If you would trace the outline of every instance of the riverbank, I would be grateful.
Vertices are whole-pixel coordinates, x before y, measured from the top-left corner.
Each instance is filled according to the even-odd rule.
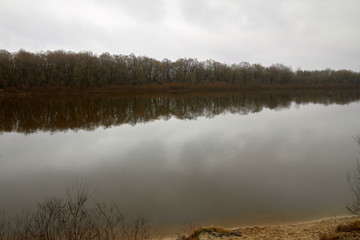
[[[134,94],[138,93],[145,94],[143,93],[150,94],[159,93],[163,94],[170,93],[192,93],[196,92],[198,93],[205,92],[209,93],[220,92],[246,92],[269,91],[297,91],[301,90],[308,91],[349,90],[353,90],[360,89],[360,85],[358,84],[345,83],[339,84],[334,83],[314,84],[252,84],[242,85],[218,83],[208,84],[193,84],[195,85],[176,83],[172,83],[170,84],[161,84],[128,85],[118,86],[115,85],[99,87],[64,86],[60,87],[36,87],[38,86],[24,88],[8,87],[0,90],[0,97],[6,97],[46,95],[57,95],[100,94]]]
[[[201,228],[194,231],[193,233],[186,237],[182,236],[178,237],[178,240],[226,240],[230,239],[249,240],[260,240],[272,239],[293,240],[297,239],[306,240],[317,240],[321,239],[325,240],[334,239],[360,239],[360,230],[353,231],[349,231],[349,228],[346,228],[349,224],[360,220],[360,217],[348,216],[341,216],[343,217],[326,218],[303,222],[277,225],[257,226],[251,226],[232,229],[225,229],[210,227],[212,228]],[[337,227],[339,226],[343,226],[342,228]]]

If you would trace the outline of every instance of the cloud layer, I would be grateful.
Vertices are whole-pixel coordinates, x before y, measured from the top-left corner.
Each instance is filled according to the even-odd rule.
[[[183,57],[197,58],[201,60],[212,59],[228,63],[236,63],[244,61],[266,65],[277,63],[283,63],[294,68],[311,69],[323,69],[329,67],[335,69],[348,69],[360,71],[360,32],[359,27],[360,17],[358,13],[360,2],[356,0],[321,0],[317,1],[279,0],[274,1],[258,0],[253,1],[247,0],[165,0],[120,0],[80,0],[76,1],[42,0],[27,1],[23,0],[0,0],[0,48],[15,52],[21,48],[31,51],[51,50],[60,49],[75,51],[89,50],[98,53],[107,52],[119,54],[129,54],[144,55],[159,59],[168,58],[172,60]]]

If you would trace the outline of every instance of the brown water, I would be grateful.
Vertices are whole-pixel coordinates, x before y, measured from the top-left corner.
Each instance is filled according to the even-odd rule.
[[[345,205],[351,201],[345,174],[354,167],[359,149],[352,137],[360,134],[360,92],[344,92],[240,93],[195,94],[187,95],[138,95],[134,96],[94,95],[5,99],[0,102],[0,209],[12,214],[26,207],[31,207],[49,195],[63,196],[66,188],[77,179],[83,179],[96,190],[92,197],[95,201],[116,202],[126,214],[145,216],[152,223],[162,226],[180,225],[185,222],[224,225],[257,224],[346,214]]]

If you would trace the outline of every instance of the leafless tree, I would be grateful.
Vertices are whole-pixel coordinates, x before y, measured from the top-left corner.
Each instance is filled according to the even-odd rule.
[[[63,215],[65,211],[65,202],[60,199],[53,197],[47,199],[42,203],[37,204],[37,211],[34,216],[34,229],[37,237],[40,239],[56,240],[62,231],[62,224],[61,220]]]
[[[125,229],[126,218],[121,212],[117,205],[114,202],[113,206],[108,207],[105,203],[101,204],[98,203],[96,207],[98,215],[99,215],[98,222],[100,225],[96,228],[100,234],[98,235],[100,236],[104,239],[109,239],[114,240],[118,237],[124,238],[125,232],[126,227]]]
[[[348,212],[349,210],[352,214],[359,215],[360,215],[360,162],[358,158],[356,168],[352,171],[348,173],[347,178],[350,188],[351,194],[352,192],[352,202],[351,204],[347,206]],[[356,136],[358,137],[354,137],[355,142],[360,146],[360,136]]]
[[[2,240],[6,239],[7,235],[7,230],[8,228],[7,223],[5,219],[5,215],[4,212],[0,212],[0,240]]]
[[[150,229],[145,219],[141,217],[138,217],[126,225],[125,232],[125,234],[126,240],[142,240],[149,239],[150,235]]]
[[[0,212],[0,240],[10,239],[19,240],[102,240],[113,240],[117,239],[128,240],[144,240],[150,238],[150,227],[144,218],[138,217],[133,220],[128,220],[122,213],[115,203],[109,206],[105,204],[96,203],[93,205],[89,205],[89,189],[84,182],[77,182],[72,187],[67,189],[65,199],[54,197],[46,198],[42,203],[38,203],[34,212],[25,209],[19,216],[18,214],[13,222],[6,222],[4,213]]]
[[[13,238],[17,240],[28,240],[37,239],[35,238],[34,225],[34,220],[33,216],[34,216],[29,210],[25,209],[26,210],[23,210],[21,214],[16,216],[16,218],[14,222],[14,228],[10,237],[11,238]]]
[[[61,221],[66,239],[71,240],[79,240],[84,239],[91,228],[93,219],[92,220],[91,211],[87,207],[88,197],[89,199],[88,188],[84,182],[77,182],[75,185],[67,189],[65,203],[65,210],[63,215],[61,215]]]

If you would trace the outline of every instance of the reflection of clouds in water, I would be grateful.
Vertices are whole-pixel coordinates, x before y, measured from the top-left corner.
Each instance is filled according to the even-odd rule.
[[[326,209],[331,215],[334,208],[344,207],[348,199],[345,174],[353,165],[357,148],[350,137],[360,131],[358,124],[355,120],[359,118],[360,103],[353,103],[345,106],[336,106],[306,105],[297,110],[292,108],[282,112],[268,110],[244,116],[234,114],[220,115],[211,119],[199,118],[195,121],[183,121],[173,118],[168,121],[161,120],[135,126],[123,125],[116,127],[89,132],[83,131],[52,134],[38,133],[26,136],[12,133],[0,135],[0,144],[5,151],[7,160],[0,159],[0,191],[2,195],[0,205],[7,209],[31,206],[48,194],[62,195],[67,187],[77,178],[85,178],[91,186],[98,186],[93,198],[103,201],[117,201],[125,211],[146,216],[163,223],[180,223],[184,221],[203,220],[241,216],[248,214],[259,214]]]

